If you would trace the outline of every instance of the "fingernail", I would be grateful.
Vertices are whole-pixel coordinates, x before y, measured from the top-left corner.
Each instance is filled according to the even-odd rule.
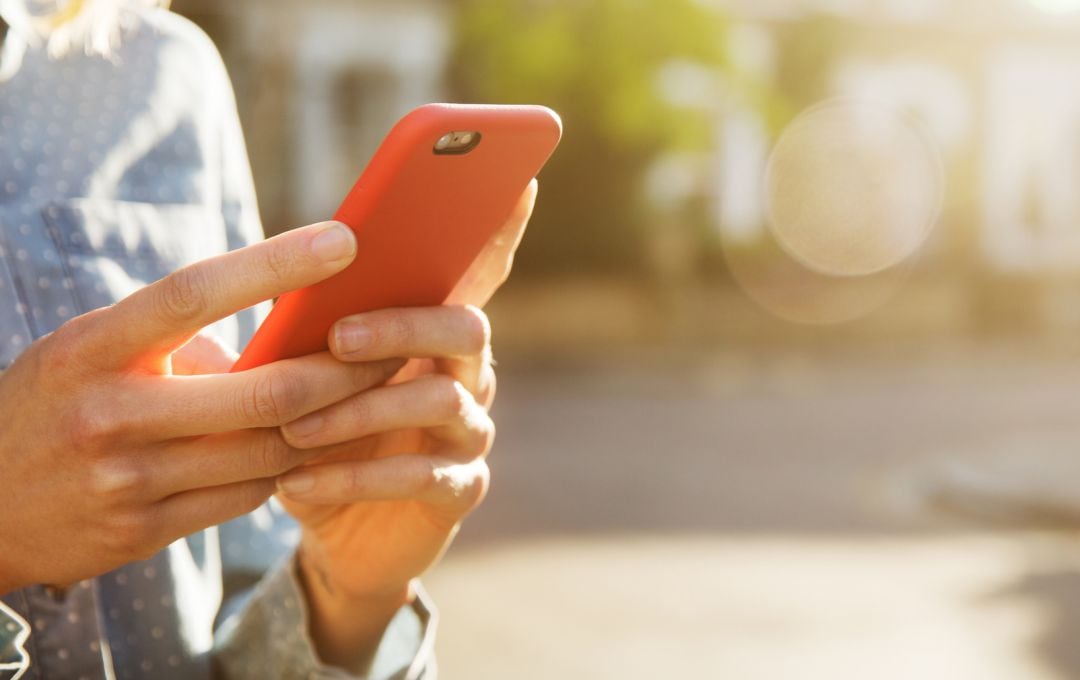
[[[283,428],[287,434],[302,438],[315,434],[322,429],[324,422],[324,418],[320,415],[316,414],[312,414],[286,424]]]
[[[290,473],[277,479],[277,485],[280,491],[286,494],[301,494],[310,491],[315,485],[315,478],[311,473],[304,471]]]
[[[335,327],[336,345],[339,353],[348,354],[358,352],[366,349],[370,346],[373,336],[372,330],[361,322],[355,321],[351,322],[341,322]]]
[[[332,222],[317,234],[311,242],[310,248],[314,255],[327,263],[331,263],[352,257],[356,250],[356,240],[351,230],[343,224],[338,222]]]

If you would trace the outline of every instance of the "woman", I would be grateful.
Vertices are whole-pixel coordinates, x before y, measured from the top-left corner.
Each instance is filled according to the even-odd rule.
[[[198,28],[152,3],[116,0],[0,0],[0,14],[8,25],[0,71],[0,360],[0,408],[10,416],[0,438],[0,677],[59,678],[432,677],[432,616],[414,579],[439,558],[462,519],[485,494],[493,427],[487,412],[494,390],[487,321],[475,306],[386,310],[339,321],[333,332],[331,352],[228,375],[235,351],[258,323],[253,305],[335,274],[350,263],[357,247],[349,229],[335,223],[315,224],[263,242],[230,85],[215,49]],[[458,291],[459,301],[483,304],[503,280],[535,199],[535,183]]]

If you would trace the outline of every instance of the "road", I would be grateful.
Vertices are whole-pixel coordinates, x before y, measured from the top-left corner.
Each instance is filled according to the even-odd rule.
[[[510,357],[501,366],[492,493],[462,532],[452,552],[426,580],[442,607],[440,658],[444,678],[654,678],[658,677],[849,678],[1080,678],[1080,655],[1068,641],[1080,633],[1080,553],[1064,523],[1002,511],[994,504],[969,503],[952,488],[955,471],[991,471],[990,482],[1028,485],[1016,497],[1069,500],[1075,442],[1080,443],[1080,357],[1015,344],[996,347],[947,347],[929,351],[752,351],[668,356],[634,355],[556,363]]]

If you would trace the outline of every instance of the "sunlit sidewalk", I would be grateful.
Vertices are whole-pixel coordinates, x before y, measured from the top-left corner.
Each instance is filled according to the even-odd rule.
[[[1007,680],[1073,677],[1071,642],[1080,630],[1080,612],[1058,596],[1073,591],[1080,582],[1080,552],[1060,535],[1027,533],[1004,536],[977,534],[921,539],[822,540],[774,538],[606,536],[545,541],[455,554],[429,580],[429,587],[441,603],[443,618],[440,651],[443,675],[450,680],[498,678],[762,678]]]

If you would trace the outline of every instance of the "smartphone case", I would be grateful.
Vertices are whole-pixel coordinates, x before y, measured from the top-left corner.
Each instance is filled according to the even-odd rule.
[[[356,235],[359,249],[355,260],[346,270],[320,283],[281,296],[232,369],[237,372],[274,361],[327,350],[329,330],[338,319],[353,314],[383,308],[438,305],[443,303],[492,235],[505,223],[530,180],[536,176],[559,142],[563,128],[557,114],[544,107],[431,104],[412,111],[393,128],[333,217],[349,226]],[[448,132],[476,131],[481,134],[480,144],[464,155],[435,154],[435,143]]]

